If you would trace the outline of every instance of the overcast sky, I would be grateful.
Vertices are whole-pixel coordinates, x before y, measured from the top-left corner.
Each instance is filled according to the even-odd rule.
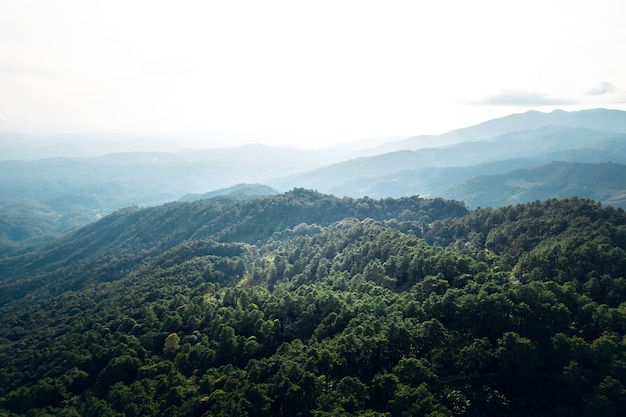
[[[626,109],[626,4],[623,0],[423,1],[322,1],[172,1],[0,0],[0,131],[49,134],[88,133],[174,134],[182,138],[201,133],[230,140],[310,147],[365,137],[441,133],[496,117],[528,110],[550,111],[556,108],[571,110],[600,107]]]

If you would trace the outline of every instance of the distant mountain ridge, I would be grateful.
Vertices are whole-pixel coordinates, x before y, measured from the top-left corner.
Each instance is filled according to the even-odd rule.
[[[254,198],[265,197],[273,195],[280,194],[280,192],[268,186],[260,184],[237,184],[236,186],[221,189],[202,194],[188,194],[182,197],[180,200],[185,202],[194,201],[205,199],[216,198],[230,199],[234,201]]]
[[[558,110],[548,113],[533,111],[511,115],[435,136],[418,136],[363,150],[363,144],[379,142],[379,138],[354,144],[354,150],[339,147],[316,151],[281,148],[255,144],[218,149],[183,152],[132,152],[109,154],[92,158],[55,158],[36,160],[0,160],[0,246],[20,242],[30,242],[62,235],[122,207],[158,205],[183,198],[213,198],[215,189],[222,193],[239,184],[258,184],[282,193],[298,186],[340,196],[400,197],[412,195],[433,196],[444,195],[461,200],[466,194],[457,187],[478,176],[502,175],[514,170],[548,165],[553,161],[601,164],[611,162],[626,165],[626,112],[618,110],[594,109],[574,112]],[[619,189],[613,189],[605,201],[621,201]],[[526,199],[544,198],[533,190],[523,194]],[[488,206],[491,202],[472,200],[471,205]],[[579,197],[596,198],[588,193]],[[449,194],[458,189],[460,194]]]
[[[269,185],[279,189],[291,187],[295,184],[338,195],[368,195],[376,198],[416,194],[431,196],[440,194],[445,189],[475,176],[502,174],[515,169],[543,165],[555,160],[584,163],[588,162],[599,163],[609,162],[626,163],[626,134],[600,131],[583,128],[573,128],[557,126],[544,126],[533,130],[522,130],[483,140],[464,142],[440,147],[400,151],[368,157],[364,157],[342,162],[310,171],[270,181]],[[447,197],[463,200],[462,195],[446,194]]]
[[[461,142],[486,139],[521,130],[531,130],[551,125],[575,128],[579,128],[622,133],[626,133],[626,112],[620,110],[604,109],[590,109],[571,112],[560,110],[555,110],[549,113],[545,113],[533,110],[522,113],[512,114],[504,117],[493,119],[471,126],[450,131],[440,135],[423,135],[410,137],[399,141],[390,142],[371,150],[371,155],[380,153],[408,149],[416,149],[453,144]]]

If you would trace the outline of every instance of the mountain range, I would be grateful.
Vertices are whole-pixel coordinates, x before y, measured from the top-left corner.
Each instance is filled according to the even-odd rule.
[[[626,133],[626,115],[624,111],[605,109],[591,109],[581,111],[569,112],[561,110],[557,110],[547,113],[536,111],[529,111],[486,121],[476,125],[451,131],[440,135],[423,135],[411,137],[379,146],[374,153],[388,152],[406,149],[415,149],[491,138],[520,130],[532,130],[551,125],[575,128],[583,128],[595,130]]]
[[[313,152],[254,145],[185,153],[137,152],[82,157],[0,161],[0,416],[170,417],[199,416],[319,417],[338,416],[619,416],[626,406],[626,233],[626,193],[625,132],[621,130],[622,112],[596,110],[584,112],[527,113],[503,118],[441,136],[441,142],[414,146],[394,139],[385,146],[402,148],[387,152],[368,145]]]
[[[1,134],[3,155],[9,155],[0,161],[0,245],[31,242],[65,234],[123,207],[159,205],[170,201],[211,198],[227,193],[232,198],[251,198],[303,187],[338,196],[385,198],[418,195],[429,197],[441,196],[465,202],[470,207],[495,207],[555,197],[576,197],[592,198],[607,204],[623,206],[626,189],[626,111],[593,109],[573,112],[559,110],[548,113],[533,111],[512,115],[434,136],[416,136],[402,139],[392,138],[382,144],[373,139],[318,151],[311,151],[256,145],[188,152],[127,152],[88,157],[60,157],[29,160],[11,158],[21,139],[32,144],[35,138]],[[256,184],[257,190],[232,188],[239,184]]]

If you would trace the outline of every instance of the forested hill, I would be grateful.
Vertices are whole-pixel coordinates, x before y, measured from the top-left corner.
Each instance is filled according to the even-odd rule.
[[[15,416],[385,416],[619,416],[626,406],[626,212],[585,199],[554,200],[469,212],[459,203],[413,197],[398,200],[340,199],[300,189],[280,196],[226,204],[206,201],[120,211],[45,248],[2,259],[0,277],[0,415]]]
[[[156,207],[144,208],[133,207],[120,210],[38,250],[0,260],[0,302],[25,295],[31,288],[40,287],[42,280],[53,290],[76,288],[86,282],[117,279],[145,260],[185,241],[208,239],[225,242],[239,242],[249,244],[261,243],[275,235],[279,238],[336,222],[347,218],[380,220],[399,219],[429,222],[450,216],[462,216],[468,212],[463,203],[438,199],[424,199],[417,197],[375,200],[368,198],[338,198],[303,189],[295,189],[282,195],[250,200],[225,202],[221,199],[211,199],[192,202],[178,202]]]

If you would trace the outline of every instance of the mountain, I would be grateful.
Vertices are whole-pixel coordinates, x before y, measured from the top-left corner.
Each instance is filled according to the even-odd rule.
[[[16,134],[8,132],[0,132],[0,154],[3,160],[31,160],[55,158],[90,158],[112,153],[132,152],[141,149],[148,149],[155,152],[179,152],[185,149],[174,140],[163,139],[158,137],[115,134],[76,134],[56,135],[52,136]]]
[[[6,249],[63,235],[118,209],[130,206],[151,206],[220,190],[243,183],[264,185],[283,192],[296,187],[305,187],[341,196],[397,197],[410,195],[437,196],[477,176],[504,174],[515,169],[535,167],[557,161],[588,163],[626,163],[626,112],[602,109],[575,112],[554,111],[550,113],[530,112],[513,115],[431,137],[421,137],[416,141],[391,141],[388,146],[370,148],[367,152],[376,155],[356,157],[367,143],[380,143],[380,139],[365,140],[348,146],[311,151],[254,145],[182,152],[126,152],[87,158],[53,158],[37,160],[0,160],[0,247]],[[522,195],[531,200],[546,196],[533,189]],[[620,201],[619,190],[606,201]],[[492,202],[472,200],[472,204],[484,206]],[[19,138],[33,145],[32,138],[24,136]],[[471,194],[445,195],[457,199]],[[584,194],[580,196],[594,198],[596,194]]]
[[[279,194],[280,192],[268,186],[260,184],[236,184],[238,185],[201,194],[188,194],[182,197],[179,201],[193,201],[212,198],[222,198],[225,200],[242,200],[269,196]]]
[[[519,415],[548,416],[619,415],[626,401],[626,345],[622,337],[626,332],[626,212],[589,200],[574,198],[468,211],[460,202],[412,197],[396,199],[338,198],[298,188],[286,194],[226,203],[215,199],[122,209],[52,243],[0,254],[0,414],[10,416],[273,416]]]
[[[516,169],[544,165],[555,160],[598,163],[613,162],[626,163],[626,134],[600,131],[583,128],[573,128],[557,126],[545,126],[538,129],[519,131],[484,140],[466,142],[434,148],[401,151],[346,161],[320,168],[311,171],[269,181],[269,185],[279,189],[286,189],[296,184],[338,195],[369,195],[375,197],[392,197],[415,194],[434,196],[442,194],[444,190],[477,176],[500,174]],[[448,194],[447,198],[462,199],[466,194]],[[491,201],[472,201],[480,206],[489,206]],[[529,201],[546,196],[527,194]],[[594,198],[587,193],[580,197]]]
[[[618,207],[626,208],[626,165],[611,163],[592,164],[586,163],[554,162],[548,164],[530,168],[519,169],[496,175],[474,177],[444,190],[439,194],[444,197],[458,199],[465,202],[471,207],[483,206],[496,207],[516,204],[520,202],[558,198],[580,197],[589,198]]]
[[[548,126],[558,126],[574,128],[580,128],[620,133],[626,133],[626,112],[618,110],[604,109],[590,109],[580,111],[568,112],[561,110],[555,110],[549,113],[545,113],[532,110],[524,113],[510,115],[500,118],[493,119],[473,126],[454,130],[440,135],[424,135],[416,136],[397,141],[387,143],[369,151],[369,155],[391,152],[401,150],[440,146],[469,141],[481,140],[499,136],[518,131],[533,130]]]
[[[134,205],[149,206],[177,200],[188,193],[202,193],[227,187],[244,182],[262,182],[271,177],[284,175],[321,166],[328,156],[313,152],[256,145],[246,145],[241,147],[178,153],[138,152],[111,154],[93,158],[57,158],[29,161],[0,161],[0,219],[0,245],[3,237],[10,242],[27,242],[47,237],[60,235],[97,219],[120,208]],[[3,221],[11,226],[2,226]]]
[[[314,171],[307,177],[309,181],[300,181],[307,186],[335,195],[366,195],[374,198],[397,197],[409,195],[420,195],[426,197],[435,197],[445,189],[474,176],[498,174],[508,172],[513,169],[541,165],[545,162],[541,160],[522,158],[500,161],[465,167],[428,167],[413,169],[409,168],[395,171],[395,167],[387,172],[381,168],[377,175],[372,175],[366,170],[360,175],[343,175],[350,172],[342,169],[339,164],[336,176],[326,176],[324,170]]]

